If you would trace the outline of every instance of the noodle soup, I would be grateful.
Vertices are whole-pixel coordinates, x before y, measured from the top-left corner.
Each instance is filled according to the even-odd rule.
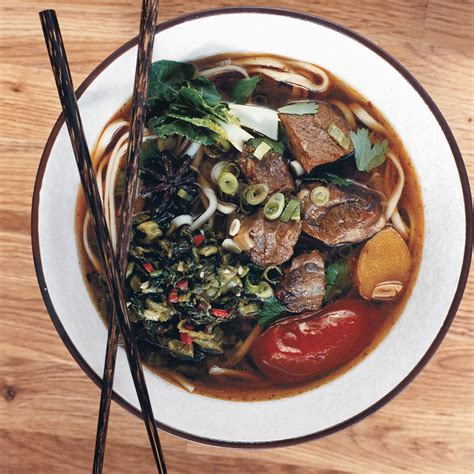
[[[159,375],[189,391],[215,397],[238,400],[260,400],[291,395],[315,387],[348,370],[376,346],[392,326],[409,296],[417,275],[423,240],[422,204],[414,170],[398,136],[373,104],[329,72],[315,65],[272,55],[227,54],[201,59],[191,64],[162,61],[153,64],[148,103],[148,116],[141,158],[141,180],[126,277],[129,312],[144,361]],[[116,246],[130,108],[129,102],[106,125],[95,147],[93,158],[111,235]],[[105,319],[109,317],[108,297],[82,196],[78,196],[78,241],[83,254],[82,264],[93,294]]]

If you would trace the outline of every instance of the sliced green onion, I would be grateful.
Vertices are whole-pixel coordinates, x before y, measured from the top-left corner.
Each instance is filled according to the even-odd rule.
[[[253,155],[259,160],[260,160],[265,156],[267,152],[271,150],[272,148],[269,144],[264,141],[262,141],[257,147],[254,152]]]
[[[269,266],[264,270],[263,274],[263,278],[270,283],[276,283],[283,273],[280,267],[278,266]]]
[[[144,233],[146,236],[143,242],[150,243],[164,234],[156,222],[152,221],[146,221],[137,226],[137,229]]]
[[[217,184],[220,176],[225,170],[225,169],[230,162],[223,160],[224,161],[220,161],[213,166],[211,172],[211,178],[213,182]]]
[[[198,250],[198,253],[206,257],[216,254],[218,251],[218,247],[216,246],[206,246]]]
[[[244,315],[246,316],[254,314],[258,312],[259,308],[259,306],[255,303],[250,303],[245,305],[244,305],[239,308],[239,312]]]
[[[183,187],[179,188],[177,194],[180,198],[189,202],[193,200],[193,198]]]
[[[250,281],[248,275],[245,281],[245,286],[246,290],[253,294],[255,294],[258,289],[258,283],[257,285],[253,285]]]
[[[247,291],[263,299],[270,298],[273,294],[273,290],[269,283],[265,281],[261,281],[255,285],[251,283],[247,276],[245,283],[245,287]]]
[[[337,143],[345,150],[349,150],[351,142],[350,138],[334,123],[331,123],[328,129],[328,133],[331,137]]]
[[[263,299],[271,298],[269,297],[273,296],[273,290],[269,283],[265,281],[261,281],[258,285],[258,289],[255,295]]]
[[[252,185],[248,187],[244,194],[245,200],[251,205],[257,205],[262,203],[267,197],[269,192],[269,187],[265,184],[255,184],[257,185]]]
[[[229,234],[232,238],[233,237],[238,234],[238,233],[240,229],[241,223],[239,219],[235,218],[231,223],[229,227]]]
[[[232,162],[228,162],[225,166],[223,171],[229,172],[234,175],[234,176],[239,177],[240,173],[240,169],[236,164]]]
[[[299,203],[299,204],[293,213],[291,217],[291,221],[292,220],[298,221],[297,222],[301,220],[301,203]]]
[[[291,199],[286,206],[280,217],[280,221],[287,223],[293,215],[297,208],[299,208],[299,201],[295,199]]]
[[[129,262],[126,269],[126,274],[125,276],[127,280],[133,272],[134,266],[135,266],[134,262]]]
[[[237,192],[239,185],[238,181],[236,176],[229,172],[223,172],[220,176],[218,180],[218,184],[220,189],[224,194],[233,195]]]
[[[226,238],[222,243],[222,248],[224,248],[224,249],[234,253],[241,253],[242,251],[242,249],[235,243],[233,239]]]
[[[330,192],[329,191],[326,187],[322,186],[317,186],[311,191],[310,198],[313,203],[318,206],[322,206],[326,204],[329,200],[330,196]]]
[[[285,204],[285,198],[283,193],[274,193],[267,202],[264,207],[264,213],[265,217],[269,220],[276,220],[282,214]]]

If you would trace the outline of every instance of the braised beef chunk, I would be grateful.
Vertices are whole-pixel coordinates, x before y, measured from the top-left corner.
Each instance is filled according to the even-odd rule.
[[[284,126],[293,154],[307,173],[316,167],[324,164],[333,162],[353,151],[353,145],[349,137],[350,127],[340,113],[329,104],[320,103],[317,112],[311,115],[295,115],[280,113],[279,116]]]
[[[263,210],[261,207],[257,212],[249,216],[242,217],[240,231],[234,239],[238,244],[243,241],[248,241],[252,247],[248,252],[250,257],[253,262],[261,267],[266,267],[270,265],[278,265],[289,260],[293,254],[294,248],[301,232],[301,221],[290,220],[287,224],[277,219],[277,220],[270,221],[264,217]]]
[[[286,270],[282,279],[276,291],[276,296],[286,307],[288,311],[298,313],[309,310],[316,310],[320,308],[325,294],[325,276],[324,261],[319,251],[314,250],[302,254],[292,260],[290,268]]]
[[[283,159],[282,155],[271,150],[266,153],[261,160],[257,159],[253,154],[256,149],[250,145],[245,145],[241,154],[238,160],[241,169],[250,184],[254,184],[265,183],[269,188],[269,193],[279,192],[294,191],[294,184],[287,165]]]
[[[330,246],[334,246],[345,243],[356,243],[364,240],[372,236],[383,228],[385,224],[384,214],[385,210],[385,199],[383,195],[360,184],[353,182],[350,186],[340,187],[330,184],[316,182],[304,186],[298,195],[303,203],[303,232],[317,239]],[[329,193],[327,200],[323,205],[316,205],[311,199],[311,191],[318,186],[324,187]]]

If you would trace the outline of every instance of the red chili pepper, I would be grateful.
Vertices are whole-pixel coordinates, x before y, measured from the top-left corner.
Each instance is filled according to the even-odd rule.
[[[177,293],[175,289],[173,287],[170,292],[168,296],[168,301],[172,303],[177,303],[179,302],[179,298]]]
[[[187,280],[182,280],[177,283],[177,285],[178,289],[184,291],[188,291],[189,289],[189,284]]]
[[[191,331],[194,329],[191,325],[187,324],[185,324],[184,323],[183,328]]]
[[[143,266],[148,273],[150,273],[154,271],[155,270],[154,266],[150,263],[144,263]]]
[[[181,342],[182,342],[186,345],[190,345],[194,342],[193,341],[190,335],[186,333],[180,333],[180,338]]]
[[[226,318],[230,316],[228,311],[227,311],[223,309],[212,309],[211,312],[212,315],[216,317],[222,318]]]
[[[203,235],[201,234],[199,234],[195,236],[194,235],[193,242],[196,247],[200,247],[203,243],[205,239]]]

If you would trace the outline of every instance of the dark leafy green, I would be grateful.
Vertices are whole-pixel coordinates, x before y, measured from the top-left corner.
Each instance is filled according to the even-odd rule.
[[[177,97],[180,86],[193,78],[196,73],[196,69],[192,64],[166,60],[162,60],[156,62],[151,65],[150,77],[147,100],[147,105],[152,106],[162,102],[170,102]]]
[[[235,83],[231,91],[230,95],[233,100],[237,103],[242,104],[246,102],[248,98],[252,95],[260,79],[258,76],[255,76],[250,78],[240,80]]]
[[[166,137],[175,133],[184,136],[192,141],[208,145],[215,143],[218,136],[226,139],[226,134],[222,127],[222,123],[231,121],[228,111],[228,106],[221,100],[221,96],[212,82],[203,76],[196,77],[196,69],[192,64],[163,60],[153,63],[147,100],[148,108],[148,125],[158,137]]]

